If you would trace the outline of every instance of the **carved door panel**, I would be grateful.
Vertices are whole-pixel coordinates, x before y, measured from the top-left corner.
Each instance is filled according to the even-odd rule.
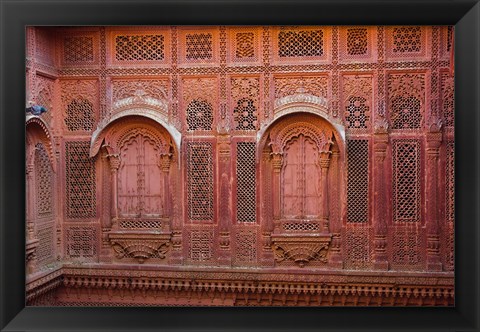
[[[294,138],[288,142],[284,152],[284,161],[282,173],[282,218],[289,219],[317,218],[319,213],[319,177],[320,171],[316,160],[318,160],[318,151],[313,141],[301,134],[299,137]]]
[[[140,134],[125,142],[121,149],[121,161],[119,169],[118,186],[118,208],[120,217],[138,217],[147,216],[156,217],[161,216],[163,210],[161,192],[162,194],[162,183],[161,170],[159,164],[159,154],[153,142],[147,137]]]

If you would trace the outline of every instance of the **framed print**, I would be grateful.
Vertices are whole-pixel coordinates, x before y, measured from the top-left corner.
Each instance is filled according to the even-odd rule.
[[[2,179],[2,330],[164,329],[168,330],[227,329],[412,330],[477,330],[478,286],[478,228],[473,221],[478,219],[478,140],[475,135],[478,124],[479,5],[476,1],[457,3],[438,1],[419,3],[318,2],[194,3],[109,1],[94,3],[69,1],[25,3],[3,1],[2,68]]]

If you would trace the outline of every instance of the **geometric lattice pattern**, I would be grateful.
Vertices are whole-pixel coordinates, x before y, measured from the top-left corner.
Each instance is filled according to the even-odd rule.
[[[257,112],[253,99],[243,98],[237,101],[237,105],[234,109],[234,120],[236,125],[235,128],[237,130],[256,130],[257,120]]]
[[[406,97],[399,96],[392,99],[391,109],[392,113],[392,129],[416,129],[420,128],[421,122],[421,101],[414,96],[410,96]]]
[[[96,185],[95,164],[94,160],[89,157],[90,145],[89,141],[65,142],[66,172],[66,209],[68,218],[91,218],[96,216]]]
[[[150,61],[163,60],[165,56],[164,51],[165,46],[164,43],[164,35],[154,34],[156,35],[118,35],[115,39],[115,59],[119,61]]]
[[[55,256],[54,251],[54,226],[52,222],[38,226],[37,225],[36,237],[39,241],[36,251],[38,265],[44,265],[50,263],[54,260]]]
[[[95,119],[93,107],[93,104],[89,101],[85,99],[75,99],[68,104],[67,109],[65,121],[68,131],[92,131]]]
[[[199,262],[204,262],[212,260],[214,252],[213,245],[214,247],[214,240],[213,231],[209,230],[193,230],[189,232],[189,246],[188,257],[190,261]]]
[[[187,188],[188,218],[192,221],[213,221],[214,210],[213,201],[213,150],[212,143],[208,142],[187,142]]]
[[[256,173],[255,154],[256,150],[255,148],[256,142],[238,142],[237,145],[236,171],[237,189],[237,222],[256,222]]]
[[[235,58],[239,59],[254,58],[255,56],[255,46],[254,42],[255,36],[253,32],[239,32],[235,34],[236,40]]]
[[[88,258],[95,257],[97,253],[97,232],[96,228],[87,226],[69,226],[66,231],[66,255],[72,258]]]
[[[425,75],[418,73],[404,73],[400,74],[392,74],[388,75],[388,79],[389,109],[392,129],[409,130],[421,128],[423,115],[425,106]]]
[[[187,60],[207,60],[213,58],[213,35],[210,33],[189,33],[185,35],[186,39],[186,51],[185,55]]]
[[[393,53],[405,53],[420,52],[422,47],[421,38],[422,40],[422,31],[421,27],[397,27],[393,28]]]
[[[68,37],[64,39],[64,63],[88,62],[92,62],[94,59],[94,46],[93,37],[80,36],[76,37]]]
[[[202,100],[192,100],[188,106],[187,111],[187,119],[188,131],[199,130],[212,130],[213,118],[213,109],[210,103],[206,101]]]
[[[453,142],[449,142],[446,146],[446,187],[445,191],[446,195],[446,204],[445,202],[446,210],[446,220],[452,224],[455,220],[455,165],[454,161],[455,161],[454,151],[455,147]]]
[[[35,174],[36,188],[35,199],[37,207],[37,214],[39,217],[50,216],[53,211],[53,172],[49,158],[44,146],[41,142],[36,145]]]
[[[447,127],[454,127],[454,109],[455,105],[454,96],[455,98],[454,91],[454,78],[448,73],[442,73],[442,82],[441,86],[442,90],[442,105],[444,121],[444,125]]]
[[[348,99],[348,104],[346,107],[345,116],[346,124],[347,128],[367,128],[367,123],[370,119],[370,112],[369,107],[370,106],[366,105],[367,100],[365,98],[357,96],[353,96]]]
[[[420,141],[413,139],[403,139],[393,141],[393,218],[394,222],[416,222],[420,221],[421,198],[420,185],[420,168],[421,164],[420,155]]]
[[[369,215],[368,211],[369,207],[369,151],[368,140],[347,140],[347,167],[348,171],[347,188],[347,222],[367,223],[369,219]]]
[[[244,230],[242,231],[238,231],[235,236],[235,261],[237,264],[246,263],[255,263],[257,258],[257,249],[256,251],[257,243],[256,239],[257,237],[255,230],[249,231]]]
[[[363,55],[367,54],[368,41],[367,36],[367,28],[353,28],[351,29],[347,29],[347,55]]]
[[[344,239],[345,243],[345,269],[363,269],[368,268],[371,262],[370,235],[370,228],[361,226],[362,227],[347,227],[345,230],[345,235]]]
[[[443,252],[443,257],[444,269],[447,271],[454,271],[455,255],[455,233],[453,224],[448,224],[443,230],[443,240],[441,244],[441,248]]]
[[[423,232],[416,228],[408,227],[398,227],[393,231],[392,250],[392,268],[401,270],[418,269],[422,264],[423,259],[422,255],[423,247]]]
[[[324,52],[324,35],[322,30],[302,30],[298,31],[292,30],[278,32],[278,57],[315,57],[322,56]]]

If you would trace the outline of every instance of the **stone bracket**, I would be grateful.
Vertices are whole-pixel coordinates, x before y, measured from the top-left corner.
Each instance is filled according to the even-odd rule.
[[[281,262],[287,260],[293,261],[302,268],[310,261],[314,259],[317,259],[325,263],[328,261],[326,257],[331,243],[332,235],[330,234],[307,234],[297,235],[299,234],[292,235],[282,234],[280,235],[272,235],[272,248],[277,262]]]

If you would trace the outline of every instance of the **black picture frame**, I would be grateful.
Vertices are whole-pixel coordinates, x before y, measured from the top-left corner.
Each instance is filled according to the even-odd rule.
[[[259,330],[386,331],[479,331],[479,222],[479,177],[480,23],[480,3],[471,0],[371,1],[244,0],[150,1],[118,0],[79,1],[71,0],[40,0],[34,1],[0,0],[1,50],[0,123],[1,127],[0,174],[1,189],[0,258],[0,328],[4,331],[98,331],[141,330],[170,331]],[[25,103],[25,26],[32,25],[160,25],[277,25],[317,25],[348,24],[389,25],[402,24],[455,25],[456,125],[456,181],[455,308],[187,308],[65,308],[25,307],[25,120],[23,110]]]

